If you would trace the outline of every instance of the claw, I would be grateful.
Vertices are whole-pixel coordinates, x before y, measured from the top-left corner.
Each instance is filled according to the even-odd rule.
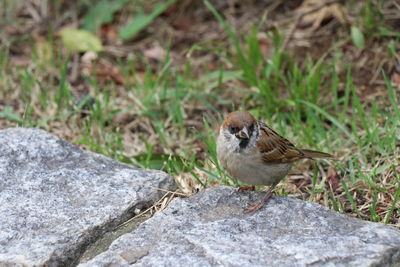
[[[248,206],[244,211],[244,213],[248,213],[257,211],[263,207],[268,201],[272,196],[273,195],[272,192],[268,192],[267,194],[261,201],[257,202],[254,203]]]
[[[266,203],[262,201],[258,202],[257,202],[250,205],[244,210],[244,213],[247,213],[254,212],[260,209],[260,208]]]
[[[237,189],[240,191],[255,191],[255,186],[242,186]]]

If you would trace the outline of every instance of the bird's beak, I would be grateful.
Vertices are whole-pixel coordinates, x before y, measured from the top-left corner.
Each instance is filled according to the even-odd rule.
[[[246,127],[243,127],[243,129],[237,133],[236,134],[237,137],[241,139],[249,139],[249,136],[248,131]]]

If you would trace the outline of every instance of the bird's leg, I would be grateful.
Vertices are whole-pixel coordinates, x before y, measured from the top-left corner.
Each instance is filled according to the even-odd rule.
[[[254,185],[252,186],[242,186],[237,189],[240,191],[255,191],[255,187]]]
[[[266,193],[266,194],[261,200],[250,205],[244,210],[244,213],[248,213],[257,211],[258,210],[265,205],[268,200],[270,199],[273,194],[273,192],[272,192],[276,186],[279,182],[279,181],[276,183],[272,184]]]

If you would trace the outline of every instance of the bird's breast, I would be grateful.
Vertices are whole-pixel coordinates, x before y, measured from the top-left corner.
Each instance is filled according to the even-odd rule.
[[[227,170],[229,174],[247,184],[252,185],[270,185],[284,178],[290,170],[292,163],[264,163],[260,154],[256,152],[252,153],[227,153],[222,155],[218,157],[221,165]]]

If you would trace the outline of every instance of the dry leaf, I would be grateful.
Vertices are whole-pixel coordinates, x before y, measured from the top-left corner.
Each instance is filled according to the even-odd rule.
[[[175,19],[171,22],[171,25],[175,28],[179,30],[186,31],[188,31],[194,23],[190,18],[185,16],[182,16]]]
[[[102,24],[99,30],[99,34],[101,39],[107,41],[105,42],[111,43],[115,42],[118,38],[118,31],[116,27],[112,24]]]
[[[119,67],[111,65],[111,64],[103,60],[104,61],[97,62],[96,67],[96,74],[100,82],[104,83],[106,80],[110,79],[116,83],[117,84],[121,85],[125,84],[125,79]],[[90,56],[90,54],[84,54],[88,56],[87,57],[83,57],[81,68],[81,72],[89,76],[93,74],[93,66],[92,61],[95,59]]]
[[[340,23],[345,24],[348,22],[348,13],[344,6],[339,3],[336,3],[322,7],[316,11],[306,15],[302,19],[302,23],[306,25],[312,25],[310,29],[312,31],[314,31],[320,27],[321,23],[325,20],[334,18],[338,20]],[[330,2],[330,0],[305,0],[300,7],[296,9],[296,13],[299,15],[309,12],[309,11],[325,4],[326,3]]]
[[[155,45],[155,46],[151,48],[144,51],[144,55],[149,58],[152,59],[159,61],[165,60],[164,59],[166,55],[166,51],[160,46],[159,45]]]
[[[97,66],[96,73],[100,80],[104,80],[103,81],[109,78],[115,82],[116,83],[121,85],[125,84],[125,80],[119,68],[120,67],[101,64]]]
[[[266,34],[264,33],[259,33],[257,36],[258,41],[259,43],[260,49],[264,59],[268,59],[270,57],[271,43]]]
[[[327,172],[327,177],[333,191],[334,192],[336,192],[340,184],[340,178],[335,169],[333,166],[330,166]]]
[[[400,86],[400,63],[398,63],[395,68],[391,76],[391,80],[394,85],[399,86]]]
[[[16,67],[24,67],[28,66],[31,62],[31,59],[26,56],[12,55],[9,58],[10,64],[11,66]]]

